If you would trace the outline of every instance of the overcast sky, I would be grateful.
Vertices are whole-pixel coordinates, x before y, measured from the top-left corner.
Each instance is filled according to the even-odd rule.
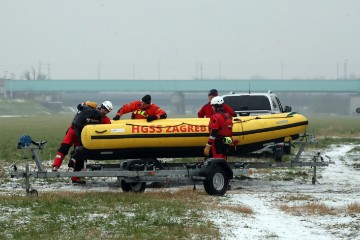
[[[206,79],[287,79],[302,78],[351,79],[360,77],[360,0],[354,0],[205,0],[35,0],[0,0],[0,77],[19,79],[25,70],[39,69],[52,79]]]

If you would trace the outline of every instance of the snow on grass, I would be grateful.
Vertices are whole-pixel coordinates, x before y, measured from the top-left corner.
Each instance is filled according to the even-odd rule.
[[[296,182],[266,181],[262,179],[256,179],[244,182],[245,184],[238,190],[228,192],[225,197],[218,199],[222,204],[229,205],[238,205],[251,207],[255,214],[249,216],[219,209],[209,212],[208,217],[220,230],[223,239],[340,239],[360,239],[359,233],[359,227],[360,213],[348,214],[346,210],[349,204],[359,204],[360,200],[360,177],[359,170],[349,167],[356,153],[349,154],[352,149],[360,146],[348,145],[342,146],[333,146],[326,154],[336,163],[323,168],[318,168],[318,183],[312,186],[311,181],[307,183]],[[320,214],[306,212],[304,208],[303,213],[297,214],[281,211],[279,205],[284,204],[294,205],[300,205],[298,206],[314,203],[324,205],[330,209],[335,208],[335,214]],[[306,197],[290,198],[287,196],[300,196]]]
[[[231,182],[234,190],[229,191],[222,197],[216,197],[216,207],[209,207],[209,211],[205,213],[207,220],[213,223],[219,229],[222,239],[341,239],[359,239],[360,221],[360,213],[356,212],[351,213],[347,210],[350,205],[360,205],[360,179],[359,168],[354,167],[359,157],[359,152],[353,149],[359,149],[360,145],[334,145],[324,153],[336,164],[317,168],[317,183],[313,186],[310,181],[314,170],[309,167],[298,168],[300,172],[304,172],[305,177],[301,176],[295,176],[294,180],[284,181],[280,178],[271,178],[271,175],[282,175],[285,171],[281,169],[273,169],[268,173],[256,173],[249,179],[240,181],[236,180]],[[73,186],[68,179],[59,179],[52,181],[41,179],[32,180],[32,186],[40,192],[45,191],[99,191],[108,192],[122,190],[114,186],[115,178],[89,178],[87,186]],[[0,194],[24,194],[24,179],[11,179],[0,183]],[[321,213],[316,211],[312,212],[308,206],[312,204],[319,207],[324,206],[325,212]],[[107,217],[107,214],[89,214],[88,219],[102,219]],[[3,218],[11,214],[12,209],[0,209],[4,213]],[[242,212],[237,209],[248,208],[249,212]],[[170,188],[166,191],[173,191],[180,188]],[[132,217],[131,212],[126,212],[127,217]],[[156,191],[159,189],[148,189],[145,191]],[[292,211],[290,207],[296,207],[296,211]],[[197,187],[202,190],[202,185]],[[327,213],[327,208],[332,210]]]

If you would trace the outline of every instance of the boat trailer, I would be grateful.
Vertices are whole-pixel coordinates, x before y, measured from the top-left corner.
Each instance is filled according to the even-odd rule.
[[[218,158],[210,158],[200,162],[194,163],[185,163],[163,162],[153,158],[145,159],[129,159],[116,164],[87,164],[83,171],[75,172],[70,169],[67,171],[59,171],[55,172],[48,170],[43,166],[41,158],[38,152],[44,149],[46,141],[41,141],[37,142],[33,141],[29,135],[23,135],[18,142],[18,149],[30,150],[37,169],[31,172],[29,163],[25,163],[25,169],[20,171],[15,164],[12,165],[10,175],[13,178],[25,178],[25,185],[26,195],[31,196],[38,196],[37,190],[32,188],[30,182],[30,178],[48,178],[81,177],[117,177],[121,187],[124,192],[144,192],[148,182],[157,182],[174,183],[185,182],[193,184],[196,190],[196,183],[203,182],[204,189],[210,195],[214,195],[223,196],[227,191],[230,180],[236,177],[250,176],[255,168],[268,168],[301,167],[308,166],[313,167],[314,173],[312,180],[312,184],[316,184],[316,167],[328,166],[335,163],[330,161],[325,161],[319,152],[310,162],[304,162],[300,161],[300,156],[305,146],[305,142],[303,142],[293,161],[287,162],[227,162],[226,160]]]

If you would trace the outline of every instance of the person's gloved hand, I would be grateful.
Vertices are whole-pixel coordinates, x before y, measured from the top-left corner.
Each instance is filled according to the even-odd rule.
[[[119,120],[121,118],[119,117],[121,116],[117,115],[112,119],[115,120]]]
[[[95,102],[90,101],[86,101],[84,105],[94,108],[94,109],[97,108],[97,103]]]
[[[235,139],[232,141],[232,143],[235,147],[236,146],[239,144],[239,140]]]
[[[206,145],[204,149],[204,154],[205,156],[209,156],[210,154],[211,145],[207,144]]]
[[[78,104],[77,108],[80,112],[83,108],[83,104],[81,102],[80,104]]]
[[[233,141],[231,137],[224,137],[222,140],[223,143],[226,144],[231,144]]]
[[[150,122],[157,119],[157,116],[148,116],[147,118],[147,122]]]

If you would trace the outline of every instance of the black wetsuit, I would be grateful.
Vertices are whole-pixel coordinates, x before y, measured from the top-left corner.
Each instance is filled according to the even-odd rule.
[[[87,125],[92,124],[100,124],[102,119],[102,115],[100,111],[96,109],[90,107],[84,106],[82,106],[77,113],[74,118],[72,122],[72,126],[74,129],[75,133],[78,138],[80,146],[82,146],[81,137],[81,132],[83,128]]]

